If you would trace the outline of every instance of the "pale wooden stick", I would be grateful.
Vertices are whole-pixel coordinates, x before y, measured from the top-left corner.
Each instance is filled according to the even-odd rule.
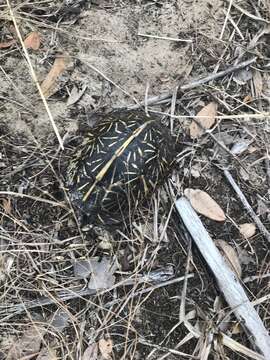
[[[42,100],[47,113],[52,126],[58,140],[61,149],[63,150],[64,148],[63,142],[55,122],[46,100],[44,96],[33,67],[31,61],[20,32],[17,22],[10,4],[9,0],[6,0],[7,5],[17,34],[19,40],[23,50],[25,57],[27,61],[32,78],[39,92],[40,96]]]
[[[176,201],[176,208],[190,234],[215,277],[220,290],[223,294],[228,304],[241,324],[248,333],[252,335],[254,341],[260,352],[264,355],[266,360],[269,359],[270,349],[270,337],[263,323],[258,314],[249,300],[242,286],[234,273],[227,264],[215,245],[213,241],[206,230],[197,214],[186,197],[182,197]]]

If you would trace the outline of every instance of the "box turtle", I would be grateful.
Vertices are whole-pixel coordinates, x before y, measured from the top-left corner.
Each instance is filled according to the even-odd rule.
[[[120,224],[125,219],[132,216],[137,208],[143,201],[151,196],[157,187],[165,182],[170,171],[175,158],[173,140],[167,127],[161,123],[160,119],[148,117],[143,112],[118,112],[105,115],[101,122],[91,129],[77,151],[75,156],[69,165],[67,174],[68,180],[68,187],[72,204],[87,217],[87,222],[95,226],[102,226],[106,227]]]

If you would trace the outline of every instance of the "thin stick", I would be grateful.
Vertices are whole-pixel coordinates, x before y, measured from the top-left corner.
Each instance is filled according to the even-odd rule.
[[[139,36],[150,38],[164,40],[180,42],[192,43],[193,41],[189,39],[186,39],[174,38],[162,36],[152,35],[140,33],[138,33],[138,37]]]
[[[191,89],[197,87],[206,83],[217,79],[225,76],[248,66],[255,62],[257,58],[255,57],[238,64],[232,66],[227,68],[227,69],[221,71],[214,74],[212,74],[204,78],[200,79],[188,84],[181,86],[180,88],[182,91]]]
[[[9,9],[10,15],[14,24],[15,29],[21,45],[26,59],[29,67],[32,78],[38,90],[43,103],[48,115],[50,121],[59,143],[62,150],[64,149],[64,147],[62,139],[60,135],[57,127],[50,110],[47,102],[44,96],[33,67],[27,50],[25,46],[18,26],[12,9],[9,0],[6,0],[7,5]]]
[[[197,80],[194,81],[188,84],[180,86],[179,89],[182,91],[190,90],[197,87],[217,79],[225,76],[250,65],[256,61],[256,57],[254,57],[250,59],[235,65],[229,67],[225,70],[209,75],[201,79]],[[148,105],[152,105],[169,98],[172,97],[172,92],[168,92],[148,99]],[[144,102],[142,102],[142,103],[134,105],[128,107],[129,110],[133,110],[138,109],[143,106],[144,106]]]
[[[229,17],[230,13],[233,0],[230,0],[230,1],[226,15],[224,23],[222,29],[219,39],[221,40],[223,37],[224,33]]]
[[[236,193],[245,208],[254,221],[261,232],[270,243],[270,234],[261,221],[254,211],[243,193],[239,187],[236,183],[231,174],[227,169],[224,169],[224,174]]]
[[[51,205],[61,207],[67,209],[66,205],[50,200],[39,197],[29,195],[20,193],[18,193],[10,191],[0,191],[0,195],[14,196],[16,197],[27,198],[32,200],[35,201],[47,203]]]
[[[68,290],[63,294],[59,294],[56,298],[52,297],[42,297],[36,300],[24,301],[24,304],[17,304],[10,307],[4,306],[5,310],[4,317],[0,322],[6,321],[11,318],[28,310],[50,305],[55,305],[56,302],[65,302],[74,299],[79,298],[84,299],[84,297],[95,296],[99,293],[101,295],[121,286],[132,285],[137,284],[138,279],[129,279],[127,278],[122,281],[114,285],[111,289],[107,289],[103,291],[99,292],[97,290],[88,288],[86,289]],[[164,281],[158,284],[153,285],[132,294],[132,298],[133,297],[146,293],[151,292],[157,289],[181,282],[184,280],[184,275],[170,280]],[[104,305],[106,307],[110,307],[119,303],[122,300],[118,298],[117,300],[113,300],[109,302]],[[155,282],[155,280],[151,279],[151,271],[148,275],[147,279],[143,279],[147,283]],[[188,277],[193,277],[193,274],[189,274]],[[1,314],[2,307],[0,307],[0,312]]]
[[[260,21],[264,22],[268,24],[270,24],[270,22],[267,20],[263,18],[259,17],[255,15],[254,15],[238,5],[233,2],[232,3],[233,7],[234,7],[242,13],[248,17],[256,21]],[[228,2],[231,0],[225,0]]]
[[[236,115],[216,115],[215,118],[217,120],[242,120],[246,121],[249,119],[262,119],[269,118],[270,116],[270,112],[262,112],[260,113],[244,113]],[[165,116],[172,117],[176,119],[185,119],[189,118],[194,119],[195,116],[191,115],[171,115],[170,113],[153,110],[148,109],[150,113],[151,112]],[[197,120],[198,118],[203,119],[209,117],[205,115],[196,115]]]
[[[252,335],[249,339],[254,339],[255,344],[265,357],[265,359],[269,359],[270,349],[270,337],[261,319],[248,298],[241,284],[220,253],[209,235],[200,219],[186,197],[182,197],[175,202],[177,210],[190,234],[215,277],[221,292],[237,318],[248,333]]]

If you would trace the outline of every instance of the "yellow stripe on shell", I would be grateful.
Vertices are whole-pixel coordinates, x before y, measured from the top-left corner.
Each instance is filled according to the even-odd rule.
[[[101,181],[108,171],[115,159],[121,155],[132,141],[144,130],[149,123],[153,122],[153,120],[145,123],[136,129],[134,131],[130,137],[117,149],[115,153],[112,157],[100,171],[97,175],[95,180],[94,182],[83,198],[82,201],[87,201],[93,190],[99,181]]]

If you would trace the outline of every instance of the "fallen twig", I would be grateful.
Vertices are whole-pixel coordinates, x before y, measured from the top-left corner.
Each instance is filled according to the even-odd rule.
[[[22,198],[26,198],[31,199],[31,200],[40,202],[47,203],[53,206],[56,206],[61,207],[67,209],[67,207],[65,204],[47,199],[35,196],[28,195],[26,194],[9,191],[0,191],[0,195],[13,196]]]
[[[152,291],[159,288],[183,281],[184,280],[184,276],[172,279],[171,280],[172,274],[171,270],[167,268],[151,271],[144,276],[132,278],[126,278],[112,286],[111,288],[105,290],[99,291],[87,288],[85,289],[75,289],[67,290],[58,294],[56,297],[42,297],[36,300],[30,301],[25,301],[21,304],[0,306],[0,315],[2,311],[4,316],[0,321],[0,323],[9,319],[26,311],[40,307],[56,304],[60,302],[65,302],[73,299],[99,295],[99,296],[121,286],[128,286],[141,283],[153,283],[155,284],[132,294],[133,297]],[[122,300],[118,298],[118,299],[111,301],[104,305],[106,307],[110,307],[118,303]],[[193,277],[193,274],[189,274],[188,277]]]
[[[217,120],[236,120],[240,121],[241,120],[245,122],[246,122],[251,119],[265,119],[270,117],[270,112],[261,112],[259,113],[244,113],[232,115],[216,115],[215,118]],[[166,112],[158,111],[149,109],[149,113],[150,112],[158,114],[165,116],[172,117],[175,119],[189,119],[187,118],[194,119],[195,115],[171,115],[170,113]],[[196,119],[202,119],[207,117],[208,116],[202,115],[196,115]]]
[[[266,329],[258,314],[249,300],[242,286],[234,273],[227,264],[215,245],[187,198],[182,197],[176,201],[176,208],[190,234],[215,277],[221,292],[223,293],[224,297],[245,330],[251,335],[250,340],[254,339],[255,343],[261,353],[268,359],[270,352],[270,338]]]
[[[256,57],[254,57],[250,59],[240,63],[236,65],[231,66],[224,70],[207,76],[203,78],[181,86],[179,88],[180,91],[183,91],[190,90],[197,87],[207,83],[208,82],[212,81],[225,76],[250,65],[255,62],[256,62]],[[173,96],[173,92],[171,91],[151,98],[148,98],[147,103],[147,105],[152,105],[169,98]],[[141,102],[141,103],[127,107],[128,110],[134,110],[144,106],[146,102]]]
[[[243,205],[248,212],[249,214],[252,218],[261,232],[270,243],[270,234],[263,224],[250,205],[244,194],[236,183],[229,171],[225,168],[224,173],[224,174],[236,193],[241,201]]]

